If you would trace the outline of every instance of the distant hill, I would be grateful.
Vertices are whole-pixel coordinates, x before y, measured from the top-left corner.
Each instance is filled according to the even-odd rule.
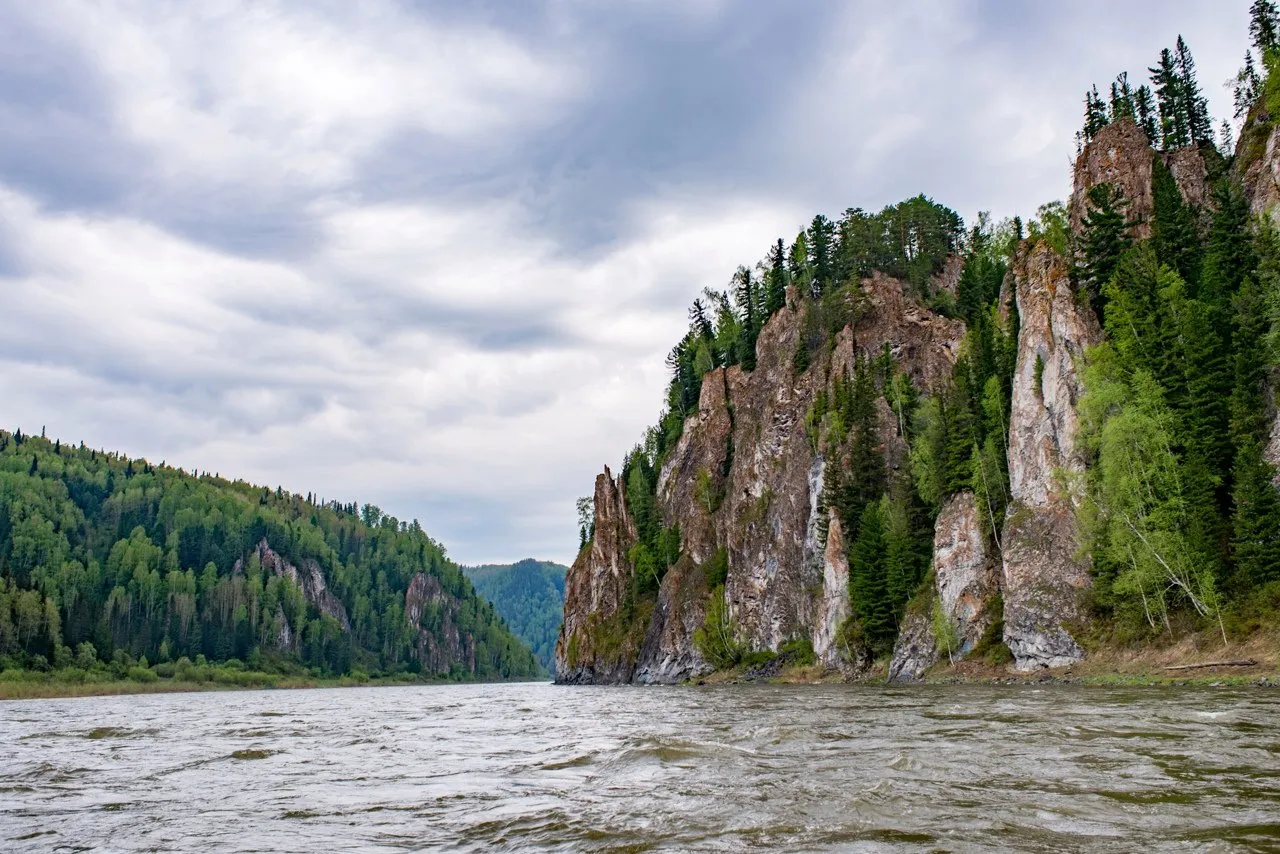
[[[514,564],[462,567],[479,595],[491,602],[513,633],[527,643],[545,668],[552,670],[555,644],[562,618],[565,582],[567,567],[551,562],[526,559]]]

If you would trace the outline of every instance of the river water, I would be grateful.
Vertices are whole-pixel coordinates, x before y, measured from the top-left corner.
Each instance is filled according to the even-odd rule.
[[[1069,686],[731,686],[663,689],[553,687],[545,683],[155,695],[0,703],[0,849],[19,851],[478,851],[482,850],[695,851],[1216,851],[1280,850],[1280,692],[1260,688],[1110,689]]]

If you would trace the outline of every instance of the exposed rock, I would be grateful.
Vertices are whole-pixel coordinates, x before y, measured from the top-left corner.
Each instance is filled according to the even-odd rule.
[[[674,684],[697,678],[715,669],[703,657],[693,642],[694,633],[703,623],[707,602],[705,594],[707,587],[701,568],[686,554],[664,577],[661,584],[657,603],[639,658],[633,681],[642,684]]]
[[[596,480],[594,498],[595,522],[594,536],[588,547],[581,551],[566,577],[564,619],[556,647],[556,683],[629,682],[635,665],[633,650],[628,656],[622,648],[599,648],[599,627],[617,619],[633,571],[626,554],[636,541],[636,531],[626,512],[623,484],[615,482],[607,466]]]
[[[405,613],[406,621],[417,634],[415,652],[425,672],[447,674],[454,664],[461,663],[470,673],[476,670],[474,638],[459,631],[458,618],[460,603],[457,598],[444,589],[438,577],[418,572],[412,579],[406,593]],[[422,626],[424,615],[430,627]]]
[[[748,374],[732,368],[727,378],[734,407],[734,456],[724,511],[730,571],[726,586],[730,614],[751,649],[776,649],[789,639],[808,634],[812,605],[809,591],[821,584],[816,557],[805,550],[810,512],[809,476],[814,453],[805,430],[805,416],[814,398],[816,366],[800,376],[794,375],[793,364],[801,317],[798,311],[784,307],[770,318],[757,339],[757,368]]]
[[[948,256],[942,270],[930,278],[930,285],[932,293],[944,292],[949,293],[954,298],[957,294],[959,281],[963,272],[964,264],[964,257],[958,253]]]
[[[902,683],[918,681],[928,669],[938,661],[939,653],[929,614],[921,612],[909,612],[903,622],[893,652],[888,670],[888,682],[893,683]]]
[[[1072,230],[1079,231],[1086,211],[1088,191],[1098,184],[1107,183],[1120,190],[1126,201],[1125,213],[1132,224],[1131,233],[1138,238],[1150,237],[1154,202],[1152,185],[1154,158],[1158,155],[1170,170],[1185,201],[1202,209],[1209,206],[1211,197],[1205,161],[1198,147],[1190,146],[1168,152],[1155,152],[1142,129],[1131,118],[1121,118],[1104,127],[1077,157],[1073,175],[1073,191],[1068,208]]]
[[[826,546],[823,556],[823,580],[822,595],[817,604],[811,639],[815,654],[819,662],[829,667],[840,667],[843,662],[842,652],[839,646],[839,631],[850,615],[849,588],[849,569],[846,545],[839,518],[833,515],[829,523]]]
[[[1080,618],[1079,594],[1090,582],[1088,561],[1077,559],[1076,526],[1071,507],[1072,498],[1059,474],[1083,471],[1083,460],[1076,441],[1079,425],[1076,405],[1082,391],[1079,369],[1084,349],[1099,342],[1102,336],[1091,310],[1079,303],[1068,278],[1066,262],[1043,242],[1033,247],[1023,246],[1016,261],[1016,297],[1021,321],[1012,400],[1008,457],[1012,498],[1003,535],[1004,638],[1020,669],[1059,666],[1082,656],[1064,625]]]
[[[869,299],[871,308],[853,328],[857,351],[871,357],[879,356],[886,342],[898,366],[909,372],[917,384],[931,391],[939,391],[948,380],[958,357],[965,330],[964,321],[945,318],[931,311],[905,295],[903,282],[880,273],[876,273],[863,282],[863,289]]]
[[[1126,215],[1133,224],[1132,232],[1139,238],[1149,237],[1151,232],[1150,218],[1153,208],[1152,181],[1154,154],[1149,140],[1139,125],[1130,118],[1122,118],[1111,123],[1098,132],[1077,158],[1073,175],[1073,190],[1069,206],[1072,229],[1079,232],[1086,209],[1088,191],[1098,184],[1108,183],[1120,191],[1127,203]]]
[[[1275,219],[1280,200],[1280,124],[1272,125],[1263,105],[1259,105],[1251,113],[1240,135],[1236,153],[1236,166],[1253,215],[1270,214]]]
[[[988,605],[998,592],[998,576],[990,543],[979,515],[979,509],[974,492],[964,491],[953,496],[943,505],[935,524],[933,560],[937,591],[944,613],[956,628],[960,643],[958,654],[966,654],[973,649],[990,624]]]
[[[267,539],[263,538],[255,548],[263,571],[286,578],[301,589],[307,602],[315,606],[320,613],[331,617],[337,621],[346,632],[351,630],[349,619],[344,605],[327,587],[322,569],[313,558],[304,559],[300,568],[285,560],[269,546]],[[238,561],[232,571],[238,571],[242,564]]]

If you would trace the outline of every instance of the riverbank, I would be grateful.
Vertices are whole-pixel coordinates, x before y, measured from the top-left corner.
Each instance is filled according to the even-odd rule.
[[[1189,634],[1171,643],[1141,647],[1095,646],[1083,661],[1069,667],[1027,672],[1016,671],[1008,664],[981,659],[939,662],[919,682],[926,684],[1030,684],[1061,683],[1099,686],[1222,685],[1254,685],[1280,687],[1280,628],[1258,632],[1224,645],[1219,637],[1211,633]],[[852,675],[811,663],[793,664],[779,660],[714,672],[698,680],[698,684],[770,683],[779,684],[883,683],[887,676],[888,660],[877,660],[868,670]]]

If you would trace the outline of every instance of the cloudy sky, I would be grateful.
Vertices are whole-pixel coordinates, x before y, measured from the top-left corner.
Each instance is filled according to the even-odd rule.
[[[1247,39],[1247,0],[1047,3],[907,0],[892,3],[752,0],[596,0],[296,2],[0,0],[0,424],[147,457],[346,501],[372,502],[403,519],[416,518],[462,562],[571,558],[577,543],[574,503],[605,463],[615,466],[660,412],[665,353],[683,331],[687,303],[819,212],[878,207],[924,191],[970,219],[980,210],[1031,215],[1040,203],[1066,195],[1083,90],[1127,68],[1136,79],[1180,31],[1187,37],[1216,117],[1229,111],[1223,83],[1239,67]]]

